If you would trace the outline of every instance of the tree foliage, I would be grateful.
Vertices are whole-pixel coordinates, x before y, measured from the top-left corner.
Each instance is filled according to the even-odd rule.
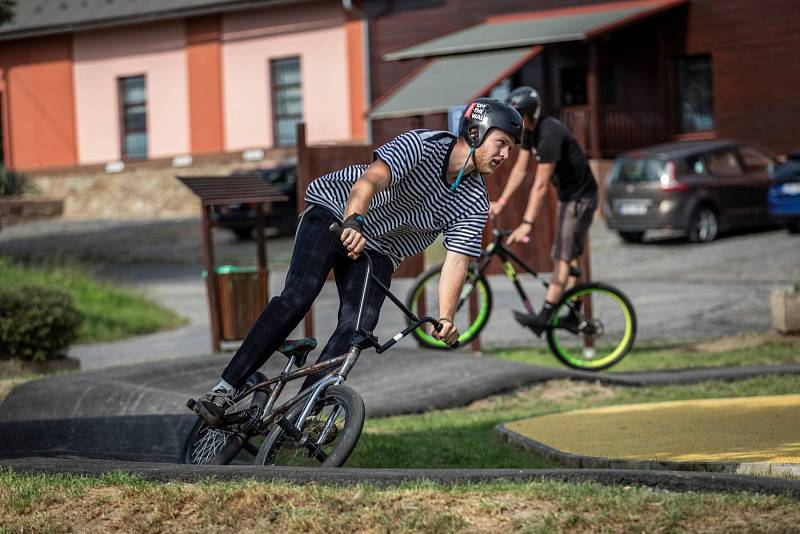
[[[0,25],[2,25],[13,21],[14,17],[15,10],[16,4],[16,0],[0,0]]]

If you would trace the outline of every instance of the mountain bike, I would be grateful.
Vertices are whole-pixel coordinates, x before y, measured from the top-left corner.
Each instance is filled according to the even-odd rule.
[[[619,362],[632,348],[636,334],[636,315],[632,303],[621,290],[609,284],[597,281],[578,284],[564,293],[555,308],[551,321],[546,328],[546,337],[549,348],[557,359],[571,368],[594,371],[605,369]],[[458,340],[461,346],[473,340],[487,324],[493,308],[492,291],[485,271],[495,256],[502,262],[503,271],[515,288],[528,315],[514,310],[514,317],[521,324],[540,334],[528,325],[526,319],[537,313],[521,283],[514,263],[533,276],[546,290],[549,284],[502,242],[512,231],[497,229],[494,217],[492,223],[493,239],[477,260],[470,263],[466,281],[459,300],[455,324],[461,334]],[[442,264],[436,264],[417,277],[407,296],[406,305],[415,314],[429,305],[437,306],[437,290]],[[437,340],[423,327],[418,327],[412,333],[422,346],[435,349],[445,348],[444,344]],[[570,268],[570,276],[580,277],[582,273],[579,269]]]
[[[357,443],[363,428],[365,413],[363,400],[355,390],[343,384],[364,349],[372,348],[380,355],[418,328],[428,323],[439,332],[443,326],[433,317],[417,317],[374,275],[371,258],[365,253],[360,260],[367,264],[353,339],[347,353],[305,368],[307,356],[318,345],[315,339],[286,340],[277,350],[288,359],[284,369],[278,376],[269,378],[260,372],[254,373],[234,395],[233,404],[226,412],[220,424],[212,428],[200,417],[182,448],[178,463],[195,464],[229,464],[244,450],[245,458],[253,457],[256,465],[305,466],[322,466],[339,467],[346,462]],[[402,310],[408,320],[408,326],[383,344],[370,332],[364,330],[361,325],[367,290],[370,282]],[[278,400],[287,383],[323,370],[331,370],[328,374],[279,405]],[[197,414],[195,399],[189,399],[186,406]],[[334,223],[328,230],[341,235],[342,228]]]

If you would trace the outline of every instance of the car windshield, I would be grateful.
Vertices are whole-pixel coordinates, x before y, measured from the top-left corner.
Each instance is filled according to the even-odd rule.
[[[667,161],[655,159],[624,156],[617,159],[610,175],[610,182],[649,182],[658,181],[664,172]]]

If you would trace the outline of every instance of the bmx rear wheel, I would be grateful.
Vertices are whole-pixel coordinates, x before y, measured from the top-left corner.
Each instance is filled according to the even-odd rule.
[[[213,427],[208,426],[203,419],[198,417],[197,421],[185,442],[178,461],[182,464],[215,465],[223,465],[232,462],[242,449],[247,436],[241,433],[239,428]],[[257,392],[253,392],[240,399],[234,406],[230,408],[228,413],[237,412],[249,409],[254,409],[253,404]],[[246,385],[240,391],[247,389],[258,383],[266,381],[268,377],[257,371],[247,379]]]

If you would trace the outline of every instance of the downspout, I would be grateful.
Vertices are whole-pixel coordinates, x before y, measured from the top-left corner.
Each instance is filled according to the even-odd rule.
[[[362,57],[364,76],[364,80],[365,110],[371,109],[370,65],[369,36],[369,21],[362,9],[355,7],[352,0],[342,0],[342,6],[344,10],[359,19],[363,19],[362,30]],[[372,126],[371,121],[367,116],[366,120],[365,137],[366,144],[372,145]]]

